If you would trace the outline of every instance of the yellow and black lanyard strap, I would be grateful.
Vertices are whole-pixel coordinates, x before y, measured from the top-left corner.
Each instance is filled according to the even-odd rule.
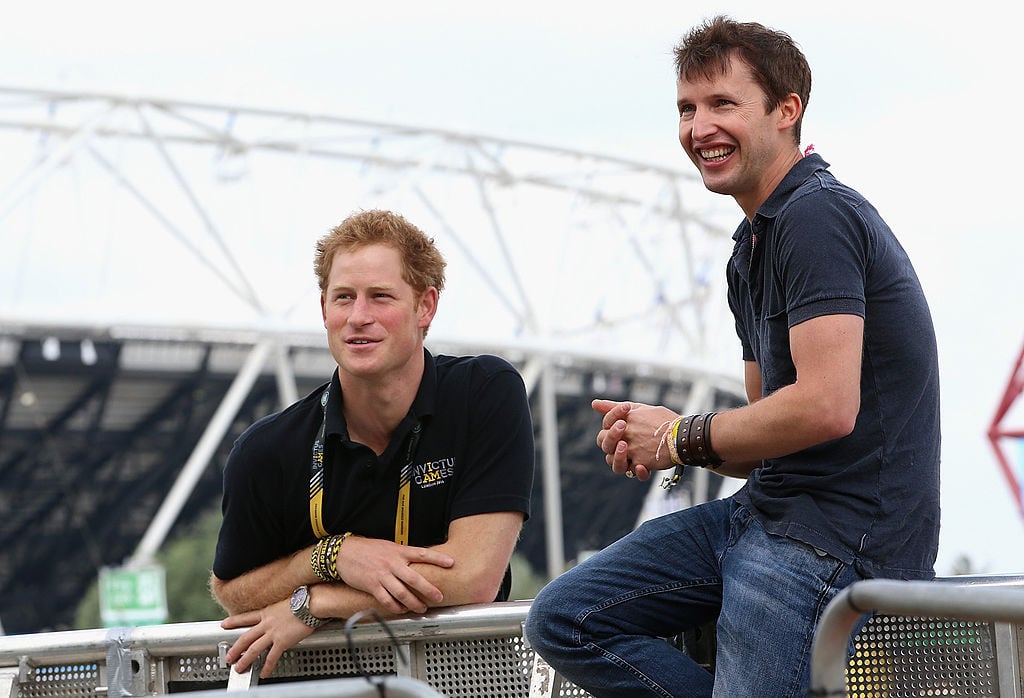
[[[329,385],[321,395],[322,419],[312,450],[310,485],[310,519],[313,532],[318,539],[326,538],[329,534],[323,524],[323,466],[326,428],[327,405],[329,400]],[[406,458],[400,474],[395,523],[395,542],[404,545],[408,545],[411,480],[414,453],[421,433],[421,425],[417,422],[414,426],[408,440]]]
[[[414,452],[420,436],[421,426],[417,421],[409,435],[405,462],[400,473],[395,522],[395,542],[401,545],[408,545],[409,535],[410,507],[411,479]]]

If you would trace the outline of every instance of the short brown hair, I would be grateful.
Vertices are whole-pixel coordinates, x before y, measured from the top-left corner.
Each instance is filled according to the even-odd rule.
[[[677,78],[692,80],[699,77],[711,78],[728,71],[730,58],[734,53],[751,68],[754,79],[764,92],[766,112],[770,112],[780,105],[787,95],[794,93],[798,95],[805,110],[809,100],[811,85],[811,71],[805,56],[789,35],[753,22],[742,23],[720,15],[692,29],[674,49]],[[803,109],[794,126],[794,138],[799,146]]]
[[[402,277],[418,294],[433,286],[440,293],[444,287],[446,262],[430,237],[399,214],[384,210],[366,210],[352,214],[317,241],[314,263],[314,271],[322,293],[326,291],[334,255],[340,250],[351,251],[373,244],[384,244],[399,251],[402,262]]]

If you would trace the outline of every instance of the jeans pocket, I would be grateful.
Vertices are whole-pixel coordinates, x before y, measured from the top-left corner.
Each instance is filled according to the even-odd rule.
[[[754,519],[750,511],[743,505],[732,500],[734,507],[729,520],[729,535],[727,541],[726,549],[732,548],[738,541],[743,534]]]

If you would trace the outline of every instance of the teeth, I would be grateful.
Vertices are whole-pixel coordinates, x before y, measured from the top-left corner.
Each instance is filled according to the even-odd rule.
[[[706,150],[700,151],[701,157],[706,160],[720,160],[732,153],[732,149],[723,147],[710,150]]]

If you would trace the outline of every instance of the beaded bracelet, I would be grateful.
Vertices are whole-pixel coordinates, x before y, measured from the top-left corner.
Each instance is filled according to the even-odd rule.
[[[337,561],[340,548],[346,539],[351,536],[351,531],[346,533],[333,535],[319,540],[315,546],[311,554],[310,562],[313,573],[323,582],[336,581],[340,580],[337,568]]]

